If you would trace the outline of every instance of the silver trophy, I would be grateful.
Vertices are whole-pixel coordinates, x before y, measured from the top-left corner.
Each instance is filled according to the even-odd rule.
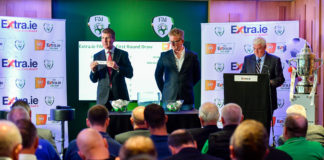
[[[293,70],[291,79],[293,83],[292,83],[291,87],[294,87],[296,75],[302,80],[297,83],[295,90],[297,95],[298,94],[308,94],[316,92],[317,74],[318,69],[320,68],[323,63],[323,59],[317,59],[313,53],[311,51],[306,42],[305,45],[301,52],[297,54],[296,58],[293,58],[289,60],[289,66],[291,66],[291,62],[295,62],[296,65],[295,68],[293,66]],[[315,63],[317,62],[321,63],[316,67]]]

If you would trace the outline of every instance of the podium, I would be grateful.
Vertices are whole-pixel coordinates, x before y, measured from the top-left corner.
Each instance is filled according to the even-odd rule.
[[[244,119],[254,119],[260,121],[265,127],[269,133],[270,129],[270,124],[272,115],[271,104],[271,99],[269,82],[269,78],[268,74],[238,74],[226,73],[223,75],[224,81],[224,104],[231,103],[235,103],[241,106],[244,117]]]

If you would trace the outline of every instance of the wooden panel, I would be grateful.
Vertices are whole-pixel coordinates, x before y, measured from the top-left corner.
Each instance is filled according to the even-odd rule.
[[[50,18],[52,17],[51,0],[0,0],[0,16],[9,16],[24,17],[43,18]]]
[[[291,17],[291,2],[260,2],[259,0],[258,5],[258,14],[260,14],[256,17],[258,17],[257,21],[278,21],[286,20],[290,20],[294,19]]]

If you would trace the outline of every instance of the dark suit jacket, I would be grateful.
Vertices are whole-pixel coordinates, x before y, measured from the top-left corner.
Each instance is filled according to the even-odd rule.
[[[278,109],[277,108],[277,93],[276,88],[284,83],[285,79],[283,75],[283,72],[280,59],[279,57],[272,55],[266,52],[265,54],[266,54],[264,62],[261,73],[266,74],[270,73],[270,80],[274,82],[275,83],[271,84],[271,92],[272,110]],[[256,58],[255,54],[253,54],[251,55],[245,56],[244,61],[244,62],[241,73],[251,73],[256,74]]]
[[[97,104],[100,104],[105,105],[107,102],[109,97],[110,87],[110,81],[112,81],[112,90],[114,97],[114,99],[118,99],[129,100],[129,97],[127,88],[125,80],[125,77],[130,78],[132,78],[133,74],[133,69],[130,62],[128,57],[128,53],[125,51],[115,48],[113,55],[113,61],[115,61],[119,67],[119,71],[112,69],[112,77],[110,80],[108,72],[108,67],[105,65],[98,65],[95,73],[91,72],[90,74],[90,78],[93,83],[98,82],[97,95]],[[107,59],[105,54],[105,50],[102,50],[94,55],[94,61],[98,60],[105,61]]]
[[[200,151],[194,148],[189,148],[189,147],[187,148],[183,148],[181,151],[176,154],[170,157],[165,159],[166,160],[221,160],[221,159],[207,155],[204,155],[200,153]]]
[[[197,149],[200,150],[203,148],[204,144],[208,138],[210,134],[221,130],[215,125],[208,125],[210,126],[206,126],[203,128],[194,128],[186,130],[193,136],[194,140],[196,140],[197,144]]]
[[[185,50],[184,60],[180,72],[178,72],[174,55],[173,50],[165,51],[167,52],[162,52],[157,64],[155,72],[155,77],[157,85],[159,89],[162,93],[162,102],[166,102],[169,100],[177,100],[179,99],[184,100],[183,104],[194,104],[194,97],[193,88],[196,83],[200,80],[200,68],[198,60],[196,53],[186,49]]]
[[[207,154],[222,158],[225,160],[230,160],[230,156],[229,145],[230,139],[235,130],[237,126],[238,125],[226,125],[228,126],[224,126],[223,130],[210,134],[209,138],[208,139],[208,150]]]
[[[119,134],[115,136],[115,140],[121,144],[124,144],[129,137],[130,139],[130,137],[139,135],[143,136],[150,137],[150,131],[146,129],[136,129],[136,130],[125,132]]]

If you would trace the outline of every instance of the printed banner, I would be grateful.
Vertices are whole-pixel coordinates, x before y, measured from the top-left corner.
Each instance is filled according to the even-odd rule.
[[[277,88],[278,98],[278,108],[274,113],[274,122],[275,138],[282,134],[282,120],[286,116],[285,112],[290,103],[289,99],[290,77],[290,72],[288,72],[288,60],[297,55],[289,45],[293,39],[299,37],[299,25],[298,21],[273,21],[271,22],[249,22],[227,23],[205,23],[201,24],[202,31],[201,32],[201,62],[202,66],[201,79],[201,103],[207,102],[207,101],[216,103],[220,110],[221,110],[224,105],[223,73],[240,73],[245,56],[253,53],[253,39],[260,36],[265,38],[267,42],[267,46],[266,50],[271,54],[275,55],[281,58],[281,60],[285,81],[283,85]]]
[[[50,121],[50,109],[55,109],[57,105],[67,105],[66,84],[66,65],[65,20],[39,19],[11,17],[4,17],[0,16],[0,57],[1,61],[0,72],[0,93],[1,101],[0,110],[9,110],[11,105],[17,100],[24,100],[30,105],[32,112],[32,122],[39,128],[44,128],[49,129],[53,132],[56,141],[61,139],[61,122]],[[65,130],[65,146],[68,146],[68,133],[67,124]],[[56,144],[58,151],[61,151],[61,143]]]

